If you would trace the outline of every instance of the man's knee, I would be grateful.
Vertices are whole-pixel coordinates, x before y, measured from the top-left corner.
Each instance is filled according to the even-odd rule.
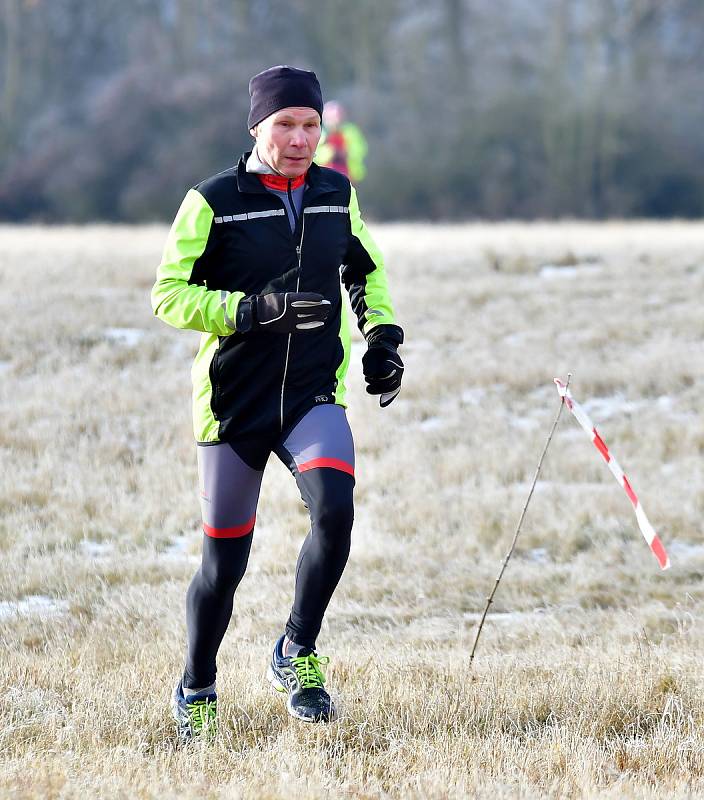
[[[341,542],[349,539],[354,518],[353,493],[354,480],[350,476],[335,470],[321,469],[319,478],[321,491],[317,495],[315,502],[311,509],[311,518],[313,529],[325,539]]]
[[[251,544],[252,534],[239,539],[215,540],[205,536],[201,572],[203,580],[210,590],[219,593],[234,591],[245,573]]]

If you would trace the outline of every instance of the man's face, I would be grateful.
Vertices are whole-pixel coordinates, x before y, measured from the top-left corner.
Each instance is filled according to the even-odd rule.
[[[295,178],[305,173],[311,165],[321,135],[320,118],[318,112],[313,109],[304,107],[289,107],[276,112],[257,125],[254,132],[259,158],[277,172],[289,178]]]

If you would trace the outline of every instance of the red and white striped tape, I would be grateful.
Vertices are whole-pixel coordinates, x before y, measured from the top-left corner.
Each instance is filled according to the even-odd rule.
[[[646,516],[638,499],[622,469],[614,457],[610,453],[605,443],[598,433],[596,428],[584,410],[574,399],[568,387],[556,378],[554,380],[559,392],[568,408],[588,435],[606,462],[610,470],[618,482],[624,489],[634,508],[640,530],[663,570],[669,568],[670,564],[669,559],[662,543]]]

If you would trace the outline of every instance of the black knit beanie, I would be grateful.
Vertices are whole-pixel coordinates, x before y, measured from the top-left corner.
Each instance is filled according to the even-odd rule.
[[[279,110],[289,107],[311,107],[322,116],[323,104],[321,88],[315,73],[284,65],[279,65],[268,69],[252,77],[249,83],[249,91],[251,100],[247,126],[250,130],[267,117]]]

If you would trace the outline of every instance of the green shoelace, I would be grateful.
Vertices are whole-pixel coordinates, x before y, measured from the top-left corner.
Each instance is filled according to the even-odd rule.
[[[193,732],[197,734],[203,731],[214,730],[216,723],[216,715],[217,701],[198,700],[192,703],[187,703],[187,707],[190,721]]]
[[[302,688],[323,688],[326,679],[320,667],[329,664],[330,659],[326,656],[317,656],[312,653],[306,656],[292,657],[291,662]]]

